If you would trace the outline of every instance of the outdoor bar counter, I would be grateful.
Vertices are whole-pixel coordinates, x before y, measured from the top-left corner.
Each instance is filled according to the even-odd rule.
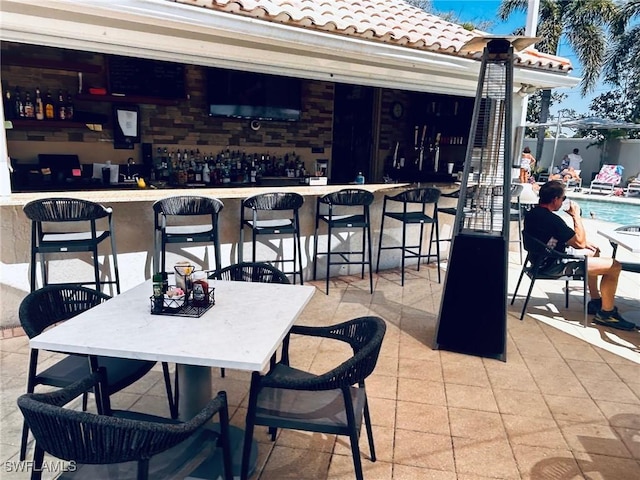
[[[0,293],[6,314],[2,320],[2,327],[19,325],[17,314],[19,304],[29,290],[29,261],[31,226],[22,209],[25,204],[36,199],[59,197],[81,198],[112,207],[115,229],[122,290],[127,290],[149,278],[152,274],[154,220],[152,203],[168,196],[181,195],[211,196],[219,199],[225,204],[220,216],[220,236],[223,267],[236,262],[239,237],[239,220],[241,200],[257,193],[280,191],[292,191],[304,195],[305,203],[300,211],[304,273],[305,279],[312,279],[313,269],[313,242],[316,197],[344,188],[363,188],[375,194],[371,212],[374,263],[376,257],[383,199],[385,194],[394,194],[406,188],[417,187],[417,184],[399,183],[395,184],[382,184],[272,187],[161,189],[147,188],[143,189],[43,192],[16,193],[0,198],[0,251],[3,277]],[[50,283],[92,279],[89,253],[52,256],[50,264]],[[200,244],[188,248],[189,260],[201,259],[201,268],[214,268],[212,250]],[[449,238],[453,216],[440,215],[440,232],[442,238]],[[399,256],[386,252],[381,259],[381,269],[399,266]],[[275,258],[275,251],[258,247],[257,260]],[[399,227],[385,228],[385,237],[392,236],[399,244],[401,231]],[[170,249],[166,265],[172,265],[181,258],[177,249]],[[457,199],[443,198],[438,206],[455,206]],[[437,185],[444,193],[458,189],[455,184]],[[335,276],[351,272],[345,267],[334,267]],[[360,244],[361,234],[355,234],[351,246]],[[100,248],[100,254],[110,253],[106,242]],[[250,261],[251,249],[245,248],[245,261]],[[318,268],[318,278],[323,278],[324,268]],[[448,243],[444,241],[441,245],[446,256]],[[410,231],[410,238],[417,234],[417,228]],[[291,241],[285,239],[285,247],[290,247]]]

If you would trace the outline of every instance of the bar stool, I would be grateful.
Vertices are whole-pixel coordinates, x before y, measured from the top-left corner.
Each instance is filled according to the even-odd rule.
[[[210,243],[214,246],[215,266],[216,270],[221,267],[221,259],[219,238],[218,221],[219,214],[224,206],[220,200],[211,197],[193,196],[175,196],[156,201],[152,206],[155,214],[154,225],[154,264],[155,272],[166,272],[166,248],[168,244]],[[190,221],[192,217],[207,217],[211,220],[207,223],[185,225],[184,221]]]
[[[438,217],[438,210],[437,203],[441,193],[437,188],[427,187],[410,189],[393,196],[385,195],[384,200],[376,269],[378,273],[381,253],[382,250],[392,250],[397,249],[401,250],[401,285],[404,286],[405,260],[409,258],[418,258],[417,271],[420,267],[420,259],[427,258],[427,265],[431,258],[435,256],[438,267],[438,282],[441,282],[439,240]],[[398,246],[382,246],[384,226],[386,217],[402,222],[402,244]],[[420,231],[417,245],[407,245],[407,225],[420,225]],[[422,254],[423,233],[425,224],[431,224],[428,254]],[[389,203],[390,210],[386,209],[389,201],[402,204],[402,210],[398,211]],[[433,243],[434,229],[435,233],[436,255],[431,254],[431,248]],[[430,216],[427,212],[427,205],[432,205],[432,211]],[[415,210],[416,205],[420,205],[420,210]]]
[[[455,216],[457,213],[457,206],[455,207],[437,207],[438,214],[445,214]],[[458,190],[448,193],[441,193],[441,197],[454,198],[459,199],[460,195],[460,190]],[[467,197],[472,197],[476,187],[472,186],[467,188]],[[451,242],[452,238],[448,238],[446,239],[442,239],[439,241]]]
[[[522,247],[523,243],[522,236],[522,218],[522,210],[520,200],[520,196],[523,190],[523,184],[516,183],[518,184],[511,184],[509,188],[509,221],[511,222],[518,221],[518,239],[512,239],[510,237],[509,243],[518,243],[519,245],[520,262],[522,265]],[[502,203],[495,200],[499,198],[502,199],[504,191],[502,185],[491,187],[491,200],[488,208],[492,213],[491,218],[495,217],[492,212],[496,209],[502,209]],[[491,223],[489,228],[493,229],[493,223]]]
[[[293,258],[284,258],[282,243],[280,252],[277,258],[269,263],[285,264],[290,263],[294,264],[292,270],[288,271],[281,269],[285,274],[293,275],[294,284],[298,274],[300,278],[300,283],[303,284],[302,254],[300,233],[299,211],[305,199],[299,194],[291,192],[273,192],[255,195],[247,198],[241,203],[240,222],[240,240],[238,250],[238,262],[243,263],[244,231],[245,227],[250,228],[252,235],[252,261],[256,263],[256,251],[257,237],[261,235],[277,236],[282,235],[291,235],[293,240]],[[282,218],[282,212],[290,211],[288,218]],[[251,210],[250,217],[245,214],[247,209]]]
[[[350,265],[355,264],[362,265],[361,278],[364,278],[365,265],[369,266],[370,293],[373,293],[373,283],[372,270],[370,218],[369,207],[375,198],[371,192],[361,189],[347,188],[317,198],[314,245],[315,252],[313,278],[316,279],[318,255],[327,255],[326,278],[326,293],[329,294],[330,265]],[[363,229],[362,250],[332,251],[331,242],[334,229],[344,230]],[[318,252],[318,232],[321,221],[327,224],[328,243],[326,252]],[[338,255],[343,261],[331,262],[331,255]],[[350,260],[354,255],[360,257],[360,261]]]
[[[518,225],[518,239],[510,240],[510,243],[518,242],[519,246],[519,254],[520,262],[522,265],[523,257],[522,250],[523,244],[522,233],[523,229],[522,220],[523,222],[522,211],[522,206],[520,200],[520,196],[524,187],[520,184],[512,184],[510,192],[511,199],[510,212],[510,222],[517,221]]]
[[[41,266],[43,287],[48,285],[48,265],[45,255],[51,253],[62,253],[91,252],[93,259],[94,281],[64,282],[58,284],[94,285],[96,290],[101,291],[102,285],[108,284],[116,286],[116,293],[120,294],[120,283],[113,221],[112,216],[112,209],[87,200],[68,198],[51,198],[31,201],[23,207],[23,211],[30,220],[32,225],[31,240],[31,253],[30,284],[31,292],[36,291],[36,267],[38,253],[41,257]],[[113,272],[112,280],[101,280],[100,266],[98,256],[98,245],[110,237]],[[59,225],[66,223],[80,224],[87,222],[89,227],[83,231],[79,226],[70,231],[65,229],[72,227],[64,226],[54,227],[53,223]],[[97,222],[102,219],[106,219],[107,225],[107,230],[97,230]]]

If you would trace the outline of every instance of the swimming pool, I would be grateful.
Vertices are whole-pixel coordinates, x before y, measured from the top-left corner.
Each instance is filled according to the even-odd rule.
[[[580,205],[583,218],[594,218],[605,221],[616,223],[623,225],[640,225],[640,204],[626,203],[615,201],[605,201],[594,199],[584,199],[584,197],[576,198],[570,196],[571,200],[574,201]]]

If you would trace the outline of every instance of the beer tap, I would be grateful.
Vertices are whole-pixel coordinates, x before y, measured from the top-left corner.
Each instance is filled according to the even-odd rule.
[[[427,125],[426,124],[423,126],[419,149],[420,150],[418,160],[418,171],[422,171],[423,168],[424,152],[425,145],[424,144],[426,136]]]
[[[441,136],[441,133],[437,133],[434,144],[434,172],[437,172],[439,168],[439,158],[440,154],[439,149],[439,144]]]
[[[135,164],[135,163],[132,157],[129,157],[127,160],[127,173],[126,180],[130,181],[132,180],[131,171],[131,165]]]
[[[398,159],[399,141],[396,141],[395,150],[394,149],[392,168],[395,169],[399,169],[400,167],[398,161]]]

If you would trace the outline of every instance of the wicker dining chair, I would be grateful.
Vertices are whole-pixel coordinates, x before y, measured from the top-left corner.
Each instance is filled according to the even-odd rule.
[[[29,338],[35,337],[51,326],[74,317],[79,314],[90,309],[111,298],[107,295],[92,289],[80,286],[50,285],[26,295],[19,308],[19,317],[22,327]],[[86,355],[66,355],[61,359],[38,372],[39,349],[31,348],[27,379],[27,393],[32,393],[38,385],[65,387],[91,373],[90,361]],[[107,396],[115,393],[132,384],[144,376],[152,369],[156,362],[112,357],[97,356],[97,364],[106,368],[108,377],[105,387]],[[163,361],[162,366],[171,417],[178,418],[177,394],[172,390],[168,364]],[[22,433],[20,459],[25,460],[29,432],[28,425],[24,422]],[[82,406],[86,409],[86,396]]]
[[[209,279],[216,279],[230,281],[240,281],[249,282],[270,283],[289,284],[291,283],[287,275],[283,272],[270,264],[263,262],[241,262],[243,263],[233,264],[216,271],[209,273]]]
[[[96,290],[101,290],[101,286],[107,284],[115,285],[117,294],[121,292],[113,221],[111,208],[86,200],[70,198],[48,198],[29,202],[23,208],[24,213],[31,221],[30,287],[33,292],[36,288],[36,270],[38,255],[40,256],[43,286],[49,285],[46,254],[65,254],[79,252],[91,252],[93,259],[94,280],[66,282],[68,284],[95,285]],[[100,266],[98,256],[98,246],[108,238],[111,243],[111,254],[113,262],[113,278],[109,281],[101,279]],[[107,226],[106,230],[98,230],[99,221],[106,219]],[[66,226],[65,230],[61,230],[61,225]]]
[[[262,262],[241,262],[243,263],[233,264],[216,271],[210,273],[208,279],[217,279],[227,281],[238,281],[264,283],[290,284],[291,282],[286,274],[270,264]],[[225,369],[221,367],[221,376],[225,377]]]
[[[44,453],[74,463],[74,468],[62,474],[61,478],[121,478],[121,472],[126,472],[129,465],[113,465],[136,461],[137,479],[142,480],[149,478],[173,478],[176,472],[181,478],[199,465],[193,458],[206,460],[217,442],[221,445],[224,469],[224,479],[232,479],[229,433],[228,405],[225,392],[221,392],[191,419],[185,422],[175,421],[136,412],[111,410],[107,396],[103,392],[105,369],[101,368],[95,372],[62,389],[40,394],[31,393],[20,396],[17,403],[35,438],[35,451],[31,480],[41,479]],[[75,398],[91,391],[97,391],[101,414],[90,413],[63,407]],[[202,428],[217,413],[220,420],[220,431]],[[199,434],[197,441],[192,442],[181,452],[178,445]],[[159,465],[163,452],[167,452],[166,461]]]
[[[367,433],[371,460],[376,460],[371,422],[365,386],[365,380],[375,368],[386,329],[385,321],[378,317],[368,316],[325,327],[293,326],[284,341],[281,360],[265,374],[254,372],[252,376],[246,420],[241,476],[243,480],[247,479],[254,428],[258,424],[268,427],[274,441],[277,428],[282,428],[348,436],[350,440],[356,479],[363,479],[359,447],[360,430],[363,417]],[[323,338],[344,342],[350,346],[353,354],[339,365],[325,373],[315,374],[290,366],[289,347],[291,335]]]

